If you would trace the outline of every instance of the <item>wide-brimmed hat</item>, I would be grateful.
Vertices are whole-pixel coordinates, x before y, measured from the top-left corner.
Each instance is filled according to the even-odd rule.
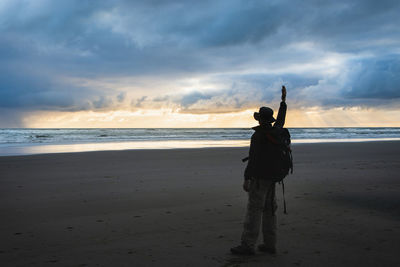
[[[273,111],[271,108],[267,107],[261,107],[259,110],[259,112],[254,112],[254,118],[258,121],[263,120],[261,121],[265,121],[271,123],[275,121],[275,119],[273,116]]]

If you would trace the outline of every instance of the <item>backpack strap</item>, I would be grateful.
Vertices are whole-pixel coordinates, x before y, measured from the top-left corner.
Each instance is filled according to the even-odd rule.
[[[287,210],[285,197],[284,182],[282,179],[281,183],[282,181],[282,186],[283,196],[284,210],[284,214],[287,214]]]
[[[266,136],[269,141],[274,144],[278,144],[278,141],[268,133],[266,133]]]

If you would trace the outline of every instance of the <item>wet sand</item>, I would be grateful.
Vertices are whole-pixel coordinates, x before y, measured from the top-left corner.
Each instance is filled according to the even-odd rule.
[[[295,173],[287,178],[285,185],[289,215],[284,215],[282,205],[278,209],[278,255],[274,256],[258,253],[250,258],[229,255],[229,248],[239,243],[247,197],[241,188],[244,165],[241,160],[247,153],[247,148],[227,148],[113,151],[34,155],[30,156],[0,157],[0,266],[396,266],[400,265],[398,246],[400,239],[400,142],[378,142],[313,144],[297,144],[293,146]],[[277,186],[278,205],[282,203],[281,187]]]

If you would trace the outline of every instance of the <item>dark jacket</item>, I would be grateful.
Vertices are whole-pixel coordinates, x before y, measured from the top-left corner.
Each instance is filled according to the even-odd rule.
[[[251,178],[262,179],[267,179],[270,175],[269,170],[272,168],[269,168],[269,162],[272,162],[270,150],[273,149],[273,144],[268,140],[267,135],[268,134],[272,136],[276,135],[277,128],[283,128],[285,121],[287,107],[285,102],[281,102],[276,121],[273,126],[270,124],[265,124],[254,127],[253,128],[255,131],[251,137],[251,141],[249,153],[249,158],[247,167],[246,167],[244,175],[246,180]]]

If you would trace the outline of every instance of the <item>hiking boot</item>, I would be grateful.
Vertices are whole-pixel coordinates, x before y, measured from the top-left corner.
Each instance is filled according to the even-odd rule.
[[[260,244],[258,247],[258,250],[262,252],[264,252],[275,255],[277,253],[276,248],[273,247],[269,247],[264,244]]]
[[[236,247],[231,248],[230,250],[232,254],[241,255],[253,255],[255,254],[255,250],[252,248],[248,246],[242,244]]]

